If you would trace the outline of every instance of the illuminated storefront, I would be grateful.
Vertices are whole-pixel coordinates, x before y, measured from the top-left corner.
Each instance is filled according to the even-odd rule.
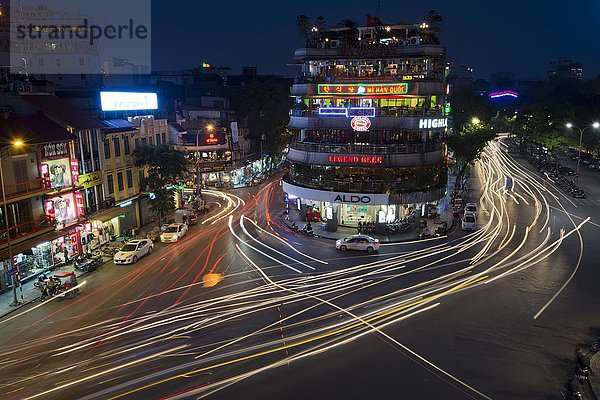
[[[40,173],[42,177],[48,179],[53,192],[44,196],[43,203],[45,215],[55,220],[57,230],[62,231],[62,236],[49,241],[54,265],[61,265],[81,253],[81,234],[82,228],[80,224],[85,215],[85,208],[83,194],[81,190],[78,161],[74,156],[74,142],[68,141],[48,144],[42,147],[38,155]]]

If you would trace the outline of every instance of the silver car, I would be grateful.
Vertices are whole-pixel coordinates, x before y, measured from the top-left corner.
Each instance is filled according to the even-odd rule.
[[[346,238],[340,239],[336,241],[336,248],[342,251],[351,250],[356,250],[367,251],[368,253],[372,253],[379,250],[380,246],[379,240],[373,238],[369,236],[358,234],[360,235],[354,235]]]

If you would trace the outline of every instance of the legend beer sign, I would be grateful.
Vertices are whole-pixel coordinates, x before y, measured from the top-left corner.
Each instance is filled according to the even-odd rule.
[[[321,95],[364,95],[368,96],[373,95],[379,96],[390,95],[403,95],[408,93],[408,84],[406,83],[378,84],[358,83],[356,84],[319,84],[317,88],[317,93]]]
[[[362,164],[366,165],[379,164],[383,164],[383,156],[367,156],[345,155],[342,156],[338,155],[329,155],[327,160],[331,163],[338,164]]]
[[[446,128],[448,125],[448,118],[425,118],[419,120],[419,129]]]

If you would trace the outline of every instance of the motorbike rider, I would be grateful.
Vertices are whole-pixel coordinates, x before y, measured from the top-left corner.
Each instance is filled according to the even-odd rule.
[[[52,278],[50,277],[45,281],[45,285],[50,296],[55,295],[57,290],[57,285],[56,281]]]

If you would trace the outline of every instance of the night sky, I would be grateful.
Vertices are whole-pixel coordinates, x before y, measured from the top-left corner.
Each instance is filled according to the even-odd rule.
[[[561,1],[555,0],[470,0],[401,1],[381,0],[381,19],[387,23],[403,22],[420,23],[428,10],[435,9],[446,19],[440,37],[447,50],[448,60],[475,68],[475,76],[488,79],[491,73],[501,71],[515,72],[520,79],[545,78],[549,60],[564,56],[583,63],[585,79],[595,78],[600,72],[600,0]],[[365,25],[367,13],[377,14],[377,0],[316,1],[264,0],[220,0],[211,2],[194,0],[153,0],[153,70],[192,68],[204,61],[219,66],[230,66],[234,74],[241,73],[241,66],[256,66],[260,74],[272,73],[293,76],[297,69],[285,65],[291,61],[295,49],[303,44],[297,33],[295,19],[301,13],[314,18],[322,14],[330,27],[345,18],[353,19],[361,25]]]

